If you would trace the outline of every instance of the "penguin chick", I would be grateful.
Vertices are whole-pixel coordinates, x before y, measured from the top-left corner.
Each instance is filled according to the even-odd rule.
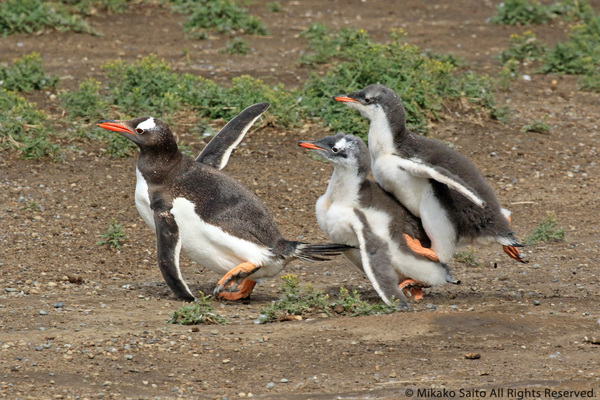
[[[467,158],[437,141],[413,133],[407,129],[405,110],[400,98],[390,89],[382,85],[370,85],[364,89],[347,95],[334,96],[335,100],[359,111],[362,116],[370,120],[368,139],[373,174],[377,182],[387,191],[391,193],[414,215],[420,217],[424,228],[432,243],[432,248],[442,262],[449,263],[457,246],[477,241],[486,243],[497,242],[503,245],[504,251],[512,258],[525,263],[517,248],[522,246],[510,228],[509,211],[501,207],[492,189],[486,182],[476,166]]]
[[[352,135],[338,134],[314,141],[300,141],[300,146],[311,150],[324,158],[333,165],[334,170],[325,193],[316,202],[316,214],[319,226],[332,241],[343,243],[357,248],[343,252],[345,256],[357,267],[366,274],[381,299],[389,305],[396,299],[400,308],[409,309],[405,296],[398,283],[408,280],[410,284],[419,281],[422,286],[440,285],[452,281],[447,266],[413,251],[406,237],[415,239],[424,245],[429,245],[429,239],[425,233],[419,219],[414,216],[392,196],[386,192],[376,183],[367,178],[370,171],[370,159],[367,147],[361,139]]]
[[[268,108],[268,104],[250,106],[234,119],[239,123],[228,123],[219,134],[221,144],[211,146],[212,141],[195,161],[179,151],[174,135],[165,123],[152,117],[142,117],[129,120],[103,120],[98,123],[98,127],[118,132],[136,144],[140,150],[136,171],[135,204],[143,220],[156,232],[158,264],[167,285],[179,299],[186,301],[196,300],[181,273],[179,261],[181,249],[195,262],[213,271],[225,274],[216,287],[215,293],[218,297],[230,300],[248,298],[257,281],[277,275],[291,259],[296,258],[308,261],[323,260],[349,248],[332,244],[316,245],[287,240],[283,237],[265,204],[252,192],[217,168],[224,167],[231,151],[252,123]]]

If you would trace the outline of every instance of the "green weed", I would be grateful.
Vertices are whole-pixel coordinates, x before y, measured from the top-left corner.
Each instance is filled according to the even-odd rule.
[[[271,12],[281,12],[283,9],[281,5],[278,1],[273,1],[275,2],[270,2],[266,4],[267,10]]]
[[[221,51],[222,53],[229,54],[238,54],[243,55],[247,54],[251,52],[251,48],[249,47],[248,42],[243,39],[239,37],[235,37],[226,43],[226,48]]]
[[[320,118],[334,131],[343,131],[363,136],[367,130],[367,121],[356,113],[346,107],[332,105],[331,96],[340,93],[348,93],[365,87],[374,83],[380,83],[393,89],[402,99],[407,112],[407,122],[410,128],[419,133],[427,133],[427,121],[437,119],[445,101],[464,99],[476,111],[492,111],[495,106],[491,79],[487,76],[468,72],[460,72],[453,63],[424,56],[422,50],[416,46],[403,43],[404,32],[400,31],[393,32],[391,43],[381,43],[373,42],[365,31],[344,29],[336,33],[328,33],[323,26],[313,25],[304,33],[309,39],[309,47],[304,59],[324,61],[324,57],[334,57],[341,61],[331,67],[324,76],[314,73],[309,78],[302,91],[302,105],[309,117]],[[315,47],[319,37],[323,37],[322,47]]]
[[[90,121],[100,119],[108,112],[108,105],[101,95],[100,92],[101,83],[93,78],[89,78],[81,82],[77,91],[67,91],[60,94],[59,97],[63,106],[71,118],[81,118],[86,121]]]
[[[39,53],[35,52],[20,58],[15,59],[12,65],[5,67],[0,66],[0,87],[4,88],[11,91],[29,91],[55,87],[59,79],[57,76],[49,76],[45,74],[41,57]]]
[[[48,128],[45,126],[47,118],[45,113],[16,93],[0,89],[0,147],[4,149],[15,149],[23,159],[36,159],[48,156],[58,156],[58,147],[50,142],[48,136]]]
[[[22,207],[21,208],[22,210],[31,211],[41,211],[42,209],[40,205],[40,204],[33,200],[32,200]]]
[[[539,242],[553,242],[560,241],[564,240],[565,235],[564,230],[560,228],[556,228],[557,222],[556,217],[554,213],[547,213],[546,217],[533,232],[531,236],[526,239],[526,244],[531,245],[535,244]]]
[[[167,323],[172,324],[188,325],[209,324],[220,324],[218,325],[228,324],[229,322],[226,318],[218,314],[216,314],[212,305],[212,297],[201,292],[194,303],[182,306],[178,310],[174,311]]]
[[[469,249],[457,251],[453,256],[453,258],[459,262],[463,263],[470,267],[476,267],[480,265],[480,264],[477,260],[474,249],[470,248],[467,248]]]
[[[49,29],[55,29],[61,31],[70,31],[90,33],[96,33],[78,15],[72,15],[59,3],[50,4],[41,0],[7,0],[0,3],[0,35],[7,36],[16,33],[24,33],[29,34],[38,32]]]
[[[550,126],[544,122],[547,117],[546,115],[542,120],[538,120],[534,121],[531,123],[523,126],[521,130],[523,132],[547,133],[550,129]]]
[[[561,73],[566,74],[581,75],[580,86],[582,89],[595,91],[599,90],[600,82],[600,17],[596,16],[581,24],[572,26],[567,41],[563,42],[557,43],[554,48],[548,50],[544,58],[544,64],[539,71],[545,73]]]
[[[548,5],[542,3],[536,0],[506,0],[497,7],[497,14],[491,19],[492,23],[511,25],[543,24],[559,17],[566,20],[581,19],[587,19],[593,14],[593,10],[589,4],[581,0],[565,0],[552,3]]]
[[[293,319],[296,316],[300,316],[308,314],[325,313],[330,316],[339,315],[347,315],[352,316],[382,314],[392,313],[398,310],[396,307],[387,305],[383,303],[376,304],[372,304],[361,299],[357,291],[350,292],[344,288],[340,288],[340,295],[338,300],[331,300],[329,296],[320,291],[316,291],[309,283],[303,290],[299,288],[299,278],[295,275],[285,275],[280,278],[283,280],[281,288],[284,293],[281,299],[272,303],[269,307],[261,309],[258,322],[263,323]]]
[[[539,59],[544,54],[545,50],[544,46],[538,41],[534,33],[530,31],[525,31],[522,35],[512,34],[509,39],[509,45],[508,49],[502,52],[499,58],[502,64],[504,64],[510,60],[514,59],[522,62],[525,61],[531,61]]]
[[[190,0],[173,0],[168,2],[174,11],[188,15],[188,18],[184,25],[184,30],[190,34],[194,35],[199,38],[207,37],[206,31],[215,31],[219,33],[233,34],[238,33],[260,35],[267,35],[268,31],[261,21],[257,17],[247,14],[247,10],[239,7],[231,0],[202,0],[198,1]]]
[[[106,245],[111,246],[119,250],[121,249],[121,244],[126,238],[126,234],[122,230],[122,226],[116,223],[116,219],[112,218],[107,232],[101,235],[101,240],[96,243],[97,246]]]

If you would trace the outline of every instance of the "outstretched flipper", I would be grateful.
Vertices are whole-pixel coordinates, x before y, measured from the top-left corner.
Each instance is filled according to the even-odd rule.
[[[442,167],[425,163],[419,160],[412,160],[398,157],[398,168],[399,168],[415,176],[423,178],[432,179],[457,191],[479,207],[484,208],[486,203],[472,188],[459,177],[446,169]]]
[[[249,297],[256,283],[256,281],[247,278],[256,271],[261,268],[249,262],[245,262],[228,271],[218,283],[214,291],[214,295],[221,299],[230,300],[239,300]]]
[[[163,212],[154,211],[154,218],[157,240],[157,246],[158,264],[164,279],[169,288],[171,289],[178,299],[191,302],[195,300],[195,298],[181,274],[179,263],[179,258],[182,245],[178,227],[174,217],[169,211],[161,211]]]
[[[243,139],[248,130],[254,123],[269,107],[270,103],[257,103],[245,109],[227,123],[202,151],[195,160],[220,170],[225,167],[232,151]]]
[[[357,218],[353,225],[354,231],[358,239],[363,269],[378,294],[385,303],[390,305],[397,301],[398,308],[408,310],[409,308],[406,297],[397,285],[398,277],[393,267],[391,255],[388,245],[371,230],[362,211],[356,209],[355,212]]]

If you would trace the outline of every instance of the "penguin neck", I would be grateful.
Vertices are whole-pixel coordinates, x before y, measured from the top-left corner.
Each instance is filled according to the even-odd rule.
[[[138,160],[137,167],[140,172],[148,184],[161,182],[166,175],[180,164],[185,157],[178,149],[176,144],[173,146],[167,146],[159,149],[153,148],[141,148]]]
[[[376,157],[396,152],[396,145],[401,143],[408,137],[408,133],[405,122],[403,109],[399,110],[391,114],[385,112],[381,109],[371,117],[368,138],[369,147],[373,163]]]
[[[360,173],[357,168],[349,168],[345,166],[334,166],[334,170],[328,185],[326,192],[326,194],[332,202],[335,201],[341,201],[346,202],[351,201],[357,197],[361,184],[365,179],[364,173]]]

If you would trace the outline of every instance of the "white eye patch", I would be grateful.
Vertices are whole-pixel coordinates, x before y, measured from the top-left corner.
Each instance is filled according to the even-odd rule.
[[[349,143],[348,142],[345,138],[342,138],[342,139],[336,142],[335,147],[340,151],[345,150],[348,146]]]
[[[138,125],[136,128],[137,129],[148,130],[152,129],[156,127],[155,121],[153,117],[151,117],[147,119],[139,124]]]

